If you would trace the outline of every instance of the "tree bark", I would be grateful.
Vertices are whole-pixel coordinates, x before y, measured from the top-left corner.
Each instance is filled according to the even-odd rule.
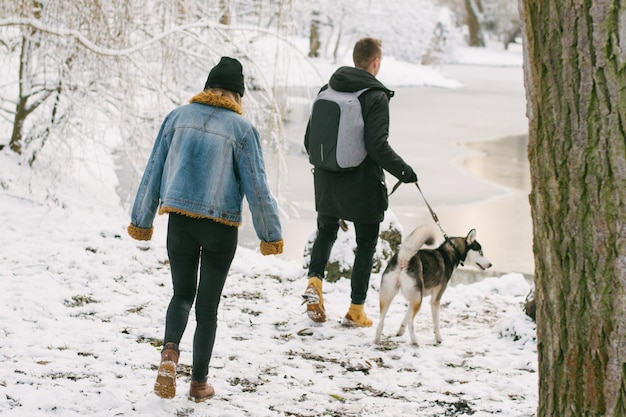
[[[529,155],[532,187],[530,201],[533,221],[539,367],[539,395],[538,416],[578,417],[585,416],[626,417],[626,81],[626,7],[617,0],[520,0],[520,9],[523,21],[525,53],[524,67],[529,125]]]

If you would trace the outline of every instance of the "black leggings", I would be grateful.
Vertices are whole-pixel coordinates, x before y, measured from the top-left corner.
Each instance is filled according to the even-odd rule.
[[[238,229],[207,219],[195,219],[175,214],[170,214],[168,223],[167,250],[170,264],[173,286],[173,296],[169,304],[166,315],[164,343],[171,342],[179,344],[185,330],[192,305],[195,298],[196,327],[193,342],[193,357],[192,380],[203,382],[207,379],[209,365],[215,340],[217,324],[217,311],[225,281],[237,247]],[[200,278],[198,284],[198,267],[200,263]]]

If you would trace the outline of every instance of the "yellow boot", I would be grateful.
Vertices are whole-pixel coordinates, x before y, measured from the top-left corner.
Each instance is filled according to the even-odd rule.
[[[347,313],[343,321],[343,326],[372,327],[373,322],[369,319],[364,311],[364,306],[362,305],[351,304]]]
[[[303,296],[304,300],[302,304],[307,303],[307,314],[311,320],[320,323],[322,323],[326,321],[325,311],[322,293],[322,279],[315,277],[310,277],[308,281],[307,287]]]

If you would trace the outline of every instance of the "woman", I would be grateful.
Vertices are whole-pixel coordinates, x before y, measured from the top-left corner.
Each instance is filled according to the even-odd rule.
[[[214,395],[214,389],[207,381],[208,369],[215,340],[218,307],[223,287],[236,250],[238,230],[242,220],[241,208],[244,195],[248,201],[256,234],[261,241],[260,250],[263,255],[282,254],[283,243],[277,205],[268,187],[258,130],[242,116],[241,101],[245,91],[242,67],[238,60],[223,56],[220,61],[210,72],[203,91],[192,98],[188,104],[176,108],[165,119],[158,134],[134,202],[128,234],[138,240],[151,240],[155,214],[169,213],[167,247],[173,285],[173,295],[167,310],[162,355],[154,390],[161,398],[174,398],[176,390],[176,367],[179,356],[179,344],[187,324],[190,310],[195,298],[196,326],[193,342],[193,363],[189,399],[202,402]]]

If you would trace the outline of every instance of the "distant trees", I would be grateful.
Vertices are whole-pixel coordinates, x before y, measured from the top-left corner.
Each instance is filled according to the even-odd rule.
[[[436,0],[396,0],[393,5],[382,2],[354,2],[350,0],[324,0],[317,2],[286,0],[209,0],[205,1],[129,0],[92,1],[88,0],[17,0],[0,2],[0,66],[3,70],[0,86],[0,149],[7,148],[32,165],[46,155],[46,150],[54,149],[54,158],[71,157],[74,151],[90,141],[101,143],[117,138],[117,143],[141,171],[144,157],[164,113],[184,102],[200,88],[208,70],[223,55],[235,55],[243,61],[250,93],[244,103],[247,116],[253,119],[263,132],[266,146],[280,161],[283,141],[281,124],[288,113],[284,96],[286,87],[302,68],[307,56],[295,48],[293,35],[310,39],[309,57],[340,59],[350,55],[355,40],[362,36],[377,36],[384,40],[385,55],[412,62],[435,63],[444,60],[458,29],[447,8],[435,4]],[[501,0],[480,0],[484,4]]]
[[[520,3],[524,27],[526,59],[524,65],[530,126],[529,147],[532,187],[530,197],[534,234],[536,312],[539,362],[539,399],[538,416],[580,417],[585,416],[626,417],[626,43],[625,33],[626,11],[622,2],[614,0],[599,0],[587,4],[546,0],[527,0]]]
[[[0,110],[4,119],[12,123],[12,133],[9,143],[10,149],[19,154],[25,153],[31,164],[50,138],[56,138],[58,146],[69,145],[61,141],[68,137],[90,137],[94,134],[86,120],[95,121],[98,114],[106,114],[121,107],[126,98],[120,91],[123,86],[125,95],[136,90],[127,88],[136,82],[137,71],[145,71],[140,55],[141,49],[127,49],[134,39],[144,40],[146,35],[138,37],[140,32],[149,33],[150,20],[146,12],[126,1],[95,2],[79,0],[68,2],[43,2],[30,0],[14,2],[3,2],[0,15],[7,17],[0,20],[0,37],[7,46],[0,58],[6,71],[0,90]],[[144,27],[139,28],[133,24],[146,17]]]
[[[510,43],[514,43],[521,34],[520,20],[517,0],[437,0],[441,3],[451,8],[454,12],[459,22],[464,22],[467,27],[467,44],[470,46],[481,47],[485,46],[488,35],[494,37],[502,42],[506,49]]]
[[[382,39],[385,55],[392,56],[402,60],[419,63],[427,55],[433,56],[432,47],[445,47],[446,36],[457,30],[449,18],[448,9],[437,5],[435,0],[395,0],[391,2],[382,2],[343,0],[322,0],[317,2],[302,2],[298,4],[299,26],[306,28],[300,35],[309,37],[309,56],[331,58],[336,61],[346,56],[351,56],[352,47],[357,39],[364,36],[373,36]]]
[[[4,37],[3,42],[8,52],[15,51],[16,73],[12,75],[7,70],[5,83],[12,78],[16,80],[16,94],[13,98],[3,97],[0,108],[5,118],[12,119],[12,127],[9,145],[14,152],[21,154],[24,147],[33,141],[38,140],[44,144],[52,126],[58,124],[64,117],[60,112],[61,98],[65,93],[64,88],[68,68],[72,65],[74,58],[72,50],[58,51],[56,47],[46,51],[40,47],[45,34],[33,26],[26,26],[13,32],[13,36]],[[41,20],[43,13],[43,4],[38,1],[30,1],[15,10],[17,17],[24,21]],[[26,123],[29,117],[40,108],[49,122],[35,129],[25,137],[27,127]],[[36,153],[32,154],[30,162],[34,161]]]
[[[71,158],[72,150],[86,141],[104,142],[105,137],[120,137],[122,148],[142,170],[142,161],[164,114],[202,88],[208,71],[221,55],[235,55],[244,62],[248,82],[260,92],[246,100],[247,116],[273,126],[280,120],[271,113],[282,114],[281,101],[270,98],[273,86],[281,83],[280,79],[267,80],[267,66],[256,61],[267,49],[257,49],[254,44],[262,37],[271,37],[284,49],[292,48],[286,39],[292,32],[291,2],[286,0],[268,1],[217,0],[208,2],[152,0],[144,1],[113,0],[96,2],[86,0],[60,1],[20,0],[0,3],[0,66],[4,69],[0,84],[0,131],[11,132],[10,138],[0,134],[0,148],[6,146],[32,164],[46,147],[55,146],[57,158],[61,155]],[[265,139],[274,151],[280,151],[281,129],[272,129]],[[270,61],[270,65],[285,64]]]

